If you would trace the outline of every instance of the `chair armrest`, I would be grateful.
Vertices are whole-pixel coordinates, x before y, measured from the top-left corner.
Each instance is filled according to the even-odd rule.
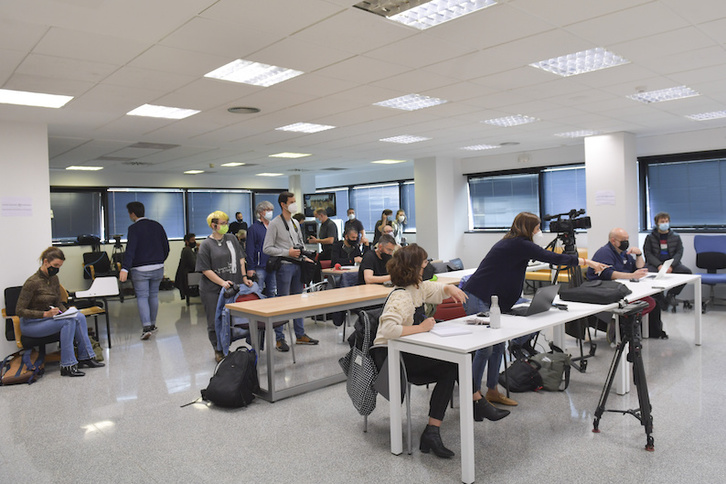
[[[16,344],[19,349],[23,349],[22,342],[21,344],[21,339],[20,318],[17,316],[12,316],[10,317],[13,321],[14,332]]]

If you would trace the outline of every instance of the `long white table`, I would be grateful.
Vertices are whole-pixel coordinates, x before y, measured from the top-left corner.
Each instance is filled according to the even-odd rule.
[[[462,482],[473,483],[475,477],[472,387],[465,382],[472,382],[472,352],[537,331],[551,328],[555,329],[555,342],[561,346],[564,338],[564,323],[617,308],[617,303],[603,305],[563,302],[569,306],[567,311],[553,310],[524,318],[502,314],[502,327],[494,330],[486,326],[467,325],[464,318],[437,324],[465,326],[472,330],[471,334],[443,337],[430,333],[420,333],[388,341],[388,362],[400,361],[400,353],[404,352],[452,362],[458,364],[459,384]],[[633,292],[627,299],[632,301],[684,283],[694,283],[696,302],[694,306],[696,345],[701,345],[701,295],[700,276],[669,274],[667,278],[655,281],[648,280],[637,283],[627,283]],[[402,409],[400,405],[390,404],[391,452],[397,456],[403,452],[402,427]],[[400,395],[400,371],[397,365],[388,364],[390,395]],[[630,365],[622,364],[617,384],[630,374],[623,368]],[[627,386],[623,380],[621,390],[627,391]]]

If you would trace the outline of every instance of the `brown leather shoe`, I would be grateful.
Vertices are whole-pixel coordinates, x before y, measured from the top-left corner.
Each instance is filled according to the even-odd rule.
[[[485,398],[491,403],[497,403],[509,406],[517,406],[518,402],[498,392],[494,393],[490,392],[485,393]]]

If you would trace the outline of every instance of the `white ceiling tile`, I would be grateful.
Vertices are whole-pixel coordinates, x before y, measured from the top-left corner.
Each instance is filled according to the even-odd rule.
[[[122,38],[58,28],[51,28],[34,48],[33,52],[44,55],[117,65],[124,65],[146,49],[145,43]]]
[[[262,87],[206,78],[200,78],[164,96],[154,99],[153,104],[203,110],[219,107],[225,110],[229,107],[236,106],[233,101],[266,89]]]
[[[248,59],[272,65],[295,69],[304,72],[312,72],[355,56],[353,54],[325,45],[302,41],[294,37],[282,40],[249,56]]]
[[[29,54],[16,70],[17,73],[44,77],[75,80],[93,82],[99,82],[118,68],[118,66],[110,64],[57,57],[34,54]]]
[[[158,45],[154,45],[128,64],[135,67],[161,71],[190,76],[201,77],[205,74],[234,60],[232,57],[214,55],[184,50]]]
[[[70,79],[58,79],[58,78],[24,74],[15,74],[9,78],[2,88],[42,93],[59,94],[74,96],[79,96],[94,87],[95,83],[87,81],[83,81]]]
[[[390,77],[411,70],[407,67],[382,61],[362,56],[357,56],[331,66],[322,69],[316,72],[324,76],[343,80],[356,81],[362,84],[369,83]]]
[[[120,68],[104,79],[104,83],[112,85],[134,88],[146,88],[154,90],[158,90],[173,91],[199,78],[195,76],[181,75],[163,71],[136,67],[125,66]]]
[[[413,68],[419,68],[470,53],[476,50],[473,46],[466,44],[461,44],[449,42],[422,32],[414,36],[406,38],[397,42],[366,53],[366,57],[372,58],[388,62],[401,64]]]
[[[696,24],[708,22],[717,19],[726,17],[726,2],[719,0],[699,0],[695,2],[685,2],[681,0],[660,0],[663,4],[667,6],[679,15],[691,22]]]
[[[23,51],[28,52],[37,44],[48,30],[47,26],[31,23],[17,18],[13,19],[0,17],[0,45],[4,50],[15,51]]]
[[[648,3],[653,0],[612,0],[608,1],[588,0],[557,0],[556,5],[551,2],[543,2],[539,0],[518,0],[510,3],[513,8],[529,13],[550,23],[557,26],[563,26],[602,16],[640,4]]]

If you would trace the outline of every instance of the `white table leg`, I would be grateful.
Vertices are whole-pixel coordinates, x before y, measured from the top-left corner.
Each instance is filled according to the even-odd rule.
[[[565,324],[560,324],[553,327],[553,341],[555,345],[564,350],[565,348]]]
[[[702,287],[700,277],[694,282],[694,305],[695,327],[695,344],[699,346],[702,344]]]
[[[399,400],[401,393],[400,366],[400,351],[397,346],[395,341],[388,341],[388,360],[389,382],[390,408],[390,422],[391,452],[395,455],[400,455],[403,449],[402,434],[402,408]]]
[[[475,476],[475,463],[474,430],[472,390],[472,384],[473,380],[472,371],[472,359],[469,354],[459,355],[458,364],[459,386],[460,414],[461,454],[462,482],[469,484],[474,482]]]

